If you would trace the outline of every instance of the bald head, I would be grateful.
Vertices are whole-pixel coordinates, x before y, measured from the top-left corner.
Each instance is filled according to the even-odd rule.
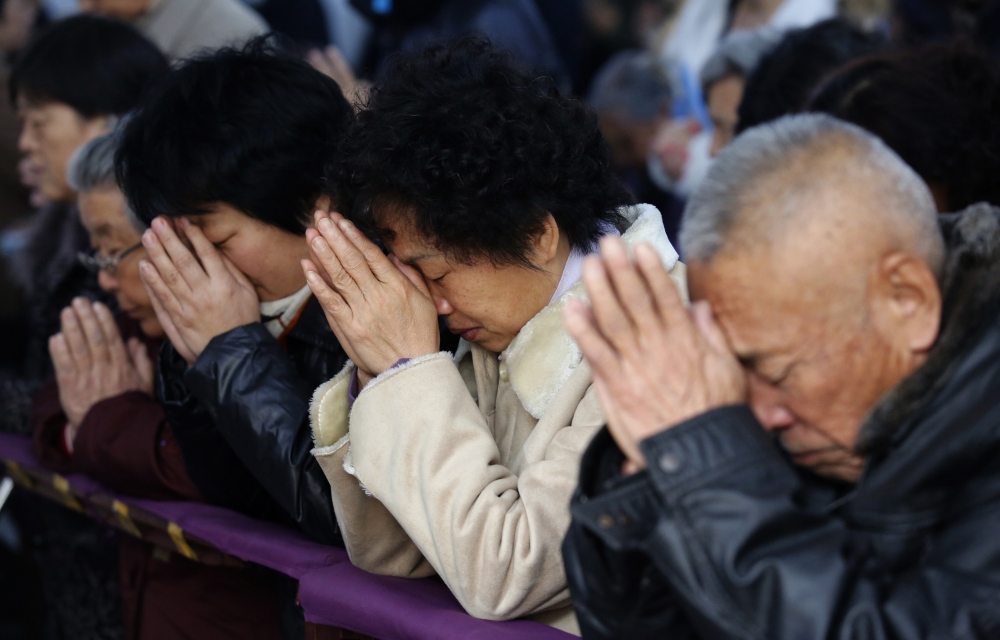
[[[937,223],[937,212],[931,193],[919,176],[879,139],[859,128],[824,115],[812,114],[788,117],[748,130],[717,157],[704,181],[688,203],[680,239],[686,261],[709,263],[721,254],[749,251],[786,243],[801,244],[807,235],[827,238],[827,249],[834,252],[879,255],[887,251],[903,251],[921,259],[937,274],[940,270],[944,254],[943,241]],[[838,207],[823,206],[824,216],[816,217],[817,205],[837,201]]]

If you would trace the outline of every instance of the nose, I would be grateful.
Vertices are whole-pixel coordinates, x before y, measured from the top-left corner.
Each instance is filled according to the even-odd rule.
[[[21,132],[18,138],[18,149],[23,153],[29,153],[33,151],[37,148],[37,141],[35,135],[31,132],[31,128],[25,124],[22,128]]]
[[[794,422],[795,416],[787,407],[783,401],[780,391],[751,373],[749,377],[749,384],[750,406],[758,420],[767,431],[775,431],[790,427]]]
[[[454,307],[443,297],[434,295],[434,301],[438,315],[449,315],[455,311]]]
[[[98,284],[103,290],[112,293],[116,292],[119,288],[119,281],[117,277],[110,274],[104,270],[99,271],[97,276]]]

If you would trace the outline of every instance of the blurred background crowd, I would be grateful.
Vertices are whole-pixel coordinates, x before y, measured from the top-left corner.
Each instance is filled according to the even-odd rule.
[[[21,60],[18,55],[34,32],[82,11],[130,22],[173,63],[193,54],[274,31],[288,48],[337,81],[349,99],[361,100],[391,54],[436,40],[480,32],[527,64],[551,73],[563,90],[584,99],[593,107],[621,178],[638,201],[658,206],[674,241],[686,199],[705,174],[715,154],[744,129],[804,109],[827,112],[877,133],[929,183],[940,211],[953,211],[982,200],[1000,205],[1000,76],[995,59],[1000,52],[1000,0],[0,0],[0,78],[9,91],[0,109],[0,430],[28,433],[31,393],[53,373],[45,339],[58,330],[58,312],[94,277],[76,257],[89,243],[77,217],[66,214],[78,197],[66,176],[71,153],[130,111],[144,86],[167,71],[160,60],[139,60],[127,44],[82,40],[74,46],[89,51],[108,46],[107,68],[119,77],[135,74],[135,87],[83,85],[72,61]],[[0,514],[0,567],[19,567],[0,576],[0,637],[123,638],[115,623],[115,570],[101,571],[103,553],[113,565],[117,552],[105,549],[102,528],[77,521],[55,506],[33,510],[33,517],[15,527],[7,510]],[[40,592],[45,584],[74,585],[85,597]],[[55,99],[38,108],[30,103],[33,91]]]

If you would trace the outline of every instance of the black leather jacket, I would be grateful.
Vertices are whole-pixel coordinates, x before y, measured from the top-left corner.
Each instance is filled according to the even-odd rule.
[[[330,485],[311,452],[313,446],[308,411],[314,389],[340,372],[348,358],[328,325],[319,303],[312,297],[287,337],[285,350],[260,322],[242,326],[214,338],[190,369],[167,341],[160,357],[159,390],[168,421],[182,449],[188,473],[208,501],[259,518],[280,521],[293,521],[314,540],[343,546],[332,505]]]
[[[605,431],[595,439],[584,458],[581,483],[572,505],[573,522],[563,547],[569,583],[585,638],[756,639],[1000,639],[1000,210],[980,204],[941,222],[950,250],[942,289],[946,294],[941,334],[926,363],[881,400],[862,427],[859,447],[868,459],[862,479],[853,487],[837,487],[795,469],[744,405],[714,410],[642,442],[649,469],[628,478],[620,475],[622,455]]]

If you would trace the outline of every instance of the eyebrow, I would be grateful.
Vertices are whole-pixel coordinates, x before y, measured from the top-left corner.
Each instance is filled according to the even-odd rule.
[[[404,259],[400,257],[400,261],[404,264],[411,266],[420,261],[430,258],[436,257],[439,254],[421,254],[416,256],[415,256]]]

